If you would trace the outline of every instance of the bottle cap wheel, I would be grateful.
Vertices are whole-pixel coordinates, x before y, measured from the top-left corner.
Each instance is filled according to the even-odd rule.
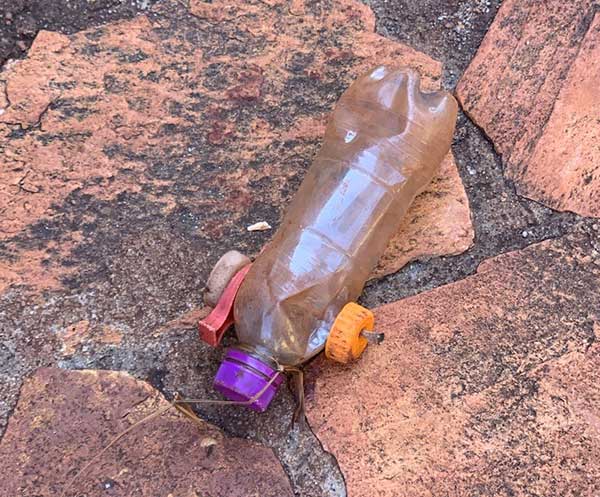
[[[344,306],[336,318],[332,327],[325,346],[325,353],[327,358],[341,363],[347,363],[358,358],[362,353],[366,347],[368,342],[366,338],[360,335],[363,330],[372,331],[374,326],[374,316],[371,311],[356,303],[350,302]]]

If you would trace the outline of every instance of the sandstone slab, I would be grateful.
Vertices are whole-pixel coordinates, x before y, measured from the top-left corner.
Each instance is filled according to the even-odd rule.
[[[183,218],[178,222],[196,238],[214,241],[236,238],[246,245],[254,234],[244,233],[245,226],[261,220],[276,225],[319,145],[327,116],[339,95],[357,75],[375,64],[409,65],[421,72],[426,89],[440,87],[441,65],[423,54],[374,34],[374,16],[368,7],[355,0],[342,0],[334,9],[299,0],[290,7],[282,1],[248,3],[230,2],[214,4],[193,0],[188,4],[167,0],[158,3],[151,14],[68,36],[40,31],[25,60],[8,65],[0,75],[1,94],[0,136],[3,152],[0,173],[0,237],[3,241],[0,280],[2,288],[23,284],[43,289],[60,287],[61,280],[80,269],[72,261],[84,239],[95,236],[89,228],[107,208],[89,208],[89,199],[106,204],[131,198],[151,204],[155,216]],[[467,199],[455,166],[450,156],[441,175],[407,220],[407,232],[399,234],[378,274],[395,271],[410,258],[464,251],[473,239]],[[115,218],[114,230],[123,229],[123,221]],[[70,206],[83,204],[76,213]]]
[[[309,375],[315,381],[308,394],[308,421],[326,449],[336,457],[345,476],[349,497],[462,495],[498,495],[505,496],[560,495],[596,496],[600,490],[600,420],[597,407],[600,400],[600,295],[588,290],[600,285],[600,259],[592,241],[584,234],[542,243],[486,261],[472,277],[376,309],[376,327],[387,335],[380,347],[369,346],[360,361],[344,368],[320,360]]]
[[[457,95],[464,109],[491,139],[506,164],[506,175],[516,182],[519,193],[559,210],[567,210],[590,216],[600,217],[600,150],[597,145],[600,114],[600,98],[597,91],[598,61],[600,57],[600,19],[591,0],[564,2],[556,0],[545,2],[511,0],[503,3],[476,56],[463,76],[457,88]]]
[[[62,495],[66,483],[118,434],[149,414],[168,405],[162,396],[148,385],[124,373],[105,371],[67,371],[56,369],[41,369],[23,385],[20,399],[0,445],[0,465],[3,471],[2,496],[35,495],[41,497]],[[226,437],[220,430],[205,422],[194,423],[174,410],[137,427],[96,460],[65,495],[104,496],[108,495],[255,496],[292,496],[289,481],[272,451],[245,440]]]

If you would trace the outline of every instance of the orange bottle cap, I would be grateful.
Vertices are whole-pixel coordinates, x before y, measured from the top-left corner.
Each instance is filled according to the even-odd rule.
[[[374,316],[371,311],[356,303],[350,302],[344,306],[336,318],[332,327],[325,346],[325,354],[327,358],[342,363],[347,363],[358,358],[367,346],[367,339],[360,335],[363,330],[372,331],[374,326]]]

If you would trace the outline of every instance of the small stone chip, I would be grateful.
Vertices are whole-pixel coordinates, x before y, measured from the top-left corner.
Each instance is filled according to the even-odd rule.
[[[272,229],[271,225],[264,221],[260,221],[247,227],[247,231],[251,232],[258,231],[263,231]]]
[[[218,441],[211,437],[206,437],[201,440],[200,445],[201,447],[205,448],[217,445]]]

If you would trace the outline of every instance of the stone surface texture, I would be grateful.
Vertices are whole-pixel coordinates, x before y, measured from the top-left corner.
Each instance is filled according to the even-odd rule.
[[[137,380],[125,373],[105,371],[69,371],[48,368],[39,370],[24,383],[19,402],[0,445],[0,466],[3,474],[1,496],[60,496],[66,489],[66,484],[116,436],[142,419],[167,406],[167,401],[147,383]],[[285,497],[293,495],[286,475],[271,450],[249,441],[227,437],[218,429],[203,421],[193,422],[174,409],[138,426],[95,460],[91,467],[77,478],[64,496],[150,495],[193,496]]]
[[[73,33],[95,25],[102,24],[120,19],[132,17],[138,13],[148,10],[155,0],[134,0],[115,2],[111,0],[95,0],[91,3],[87,0],[54,0],[50,2],[43,0],[0,0],[0,64],[4,64],[9,59],[15,59],[24,57],[38,32],[43,29],[65,33]]]
[[[344,474],[349,496],[496,495],[500,496],[561,495],[596,496],[600,490],[600,419],[597,412],[600,399],[600,295],[590,290],[600,285],[600,258],[595,241],[583,233],[535,245],[488,260],[480,266],[478,273],[465,279],[376,309],[376,328],[387,335],[381,346],[369,346],[360,361],[344,368],[319,360],[310,374],[314,382],[308,397],[308,418],[319,439],[337,459]]]
[[[325,119],[337,98],[358,73],[378,62],[411,64],[421,71],[429,88],[452,87],[473,58],[500,0],[369,0],[370,8],[354,0],[214,2],[191,0],[153,1],[13,0],[0,13],[0,58],[22,56],[38,31],[43,28],[25,60],[5,62],[0,73],[0,435],[0,452],[36,443],[57,404],[52,398],[32,404],[36,385],[56,385],[55,374],[73,387],[75,403],[95,391],[98,376],[116,378],[100,409],[129,413],[123,418],[98,419],[105,431],[84,427],[90,437],[77,450],[84,451],[100,437],[100,447],[163,400],[146,385],[114,373],[69,373],[43,369],[25,384],[21,405],[15,409],[23,379],[40,367],[129,371],[172,399],[174,391],[195,398],[215,398],[211,383],[223,353],[198,341],[195,323],[207,312],[199,299],[212,266],[229,248],[255,255],[274,232],[245,232],[248,225],[265,220],[275,228],[319,146]],[[579,139],[581,159],[564,172],[555,198],[568,202],[564,194],[592,159],[594,94],[586,93],[596,67],[594,3],[580,0],[562,3],[507,0],[458,91],[464,106],[495,144],[461,112],[452,152],[430,191],[421,196],[375,276],[386,274],[419,257],[396,273],[370,281],[360,301],[370,307],[438,288],[377,310],[388,340],[347,369],[316,361],[306,376],[311,420],[330,455],[305,424],[288,429],[295,403],[289,389],[283,387],[266,414],[229,406],[196,406],[199,415],[231,436],[251,439],[274,450],[297,497],[347,496],[342,467],[350,495],[497,495],[501,496],[596,495],[598,345],[597,257],[600,250],[600,224],[567,212],[557,212],[517,194],[510,178],[516,178],[519,193],[531,187],[525,164],[545,189],[552,190],[530,157],[546,165]],[[122,441],[146,451],[148,446],[181,464],[171,448],[179,433],[195,442],[199,429],[174,414]],[[111,479],[131,484],[127,473],[112,475],[119,444],[85,481],[93,495],[104,484],[104,495],[121,495]],[[269,452],[216,433],[199,444],[228,443],[257,457]],[[488,258],[551,238],[557,239],[480,264]],[[470,215],[477,235],[472,248],[457,257],[428,257],[463,251],[473,238]],[[30,451],[9,463],[25,465],[42,457]],[[154,452],[142,461],[126,446],[132,466],[156,461]],[[33,415],[31,435],[14,436],[16,427],[24,434]],[[30,485],[36,476],[28,471],[21,481]],[[560,135],[561,127],[569,125],[570,141]],[[84,430],[60,435],[69,442]],[[62,458],[64,472],[78,465]],[[229,331],[222,347],[236,343]],[[572,190],[585,198],[587,187]],[[585,108],[572,99],[578,91]],[[568,205],[586,204],[572,196]],[[174,430],[163,437],[164,422]],[[125,391],[133,403],[119,401]],[[141,9],[143,16],[123,21]],[[12,413],[10,433],[4,431]]]
[[[297,2],[293,12],[281,4],[210,4],[191,1],[190,12],[201,29],[195,34],[183,27],[175,32],[160,27],[168,4],[159,5],[154,17],[142,17],[70,36],[40,31],[26,59],[7,66],[1,76],[6,97],[0,121],[4,149],[0,196],[0,231],[14,260],[2,265],[2,285],[21,284],[53,288],[69,270],[60,267],[83,235],[79,229],[94,220],[84,207],[68,232],[49,243],[47,249],[20,250],[19,242],[37,221],[57,217],[56,206],[90,196],[104,202],[126,195],[142,196],[155,204],[164,217],[184,211],[194,219],[197,236],[219,238],[232,229],[241,229],[250,221],[259,221],[261,205],[277,205],[281,214],[318,146],[328,114],[340,92],[373,62],[413,66],[422,73],[425,88],[439,88],[441,64],[405,46],[374,35],[374,18],[369,9],[358,2],[347,0],[328,13]],[[435,202],[421,200],[407,222],[408,233],[399,234],[379,273],[392,273],[413,257],[462,252],[470,246],[473,236],[466,196],[451,156],[427,197]],[[228,223],[217,222],[227,213]]]
[[[588,216],[600,217],[600,149],[598,145],[598,126],[600,118],[600,98],[597,91],[597,78],[600,53],[600,19],[593,1],[583,0],[564,2],[557,0],[546,2],[510,0],[503,3],[476,56],[461,79],[456,92],[465,111],[488,135],[505,162],[507,176],[515,182],[519,193],[559,210],[567,210]]]

